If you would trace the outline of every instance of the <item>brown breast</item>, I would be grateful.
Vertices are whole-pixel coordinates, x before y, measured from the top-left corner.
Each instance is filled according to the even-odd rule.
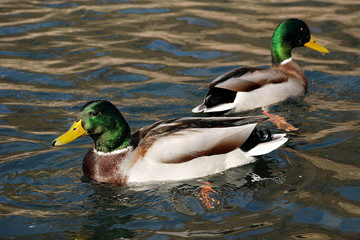
[[[305,89],[305,91],[307,90],[307,86],[308,84],[306,76],[301,68],[295,61],[291,60],[291,61],[285,64],[281,65],[276,65],[272,64],[271,69],[275,70],[279,70],[288,76],[292,77],[302,82],[303,85]]]
[[[102,154],[97,153],[95,149],[91,148],[85,155],[83,160],[83,164],[82,168],[85,175],[99,182],[108,183],[122,184],[126,184],[127,177],[124,171],[126,169],[122,169],[123,161],[127,155],[128,151],[122,151],[116,152],[112,154]]]

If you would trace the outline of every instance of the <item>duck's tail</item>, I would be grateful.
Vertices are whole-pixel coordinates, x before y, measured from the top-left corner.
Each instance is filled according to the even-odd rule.
[[[192,109],[192,112],[195,113],[200,113],[204,112],[204,111],[206,108],[205,104],[203,103],[199,105]]]
[[[254,130],[246,141],[240,148],[242,150],[251,156],[258,156],[266,154],[278,148],[286,142],[287,142],[288,138],[286,138],[286,134],[273,134],[267,129],[263,130],[255,129]]]

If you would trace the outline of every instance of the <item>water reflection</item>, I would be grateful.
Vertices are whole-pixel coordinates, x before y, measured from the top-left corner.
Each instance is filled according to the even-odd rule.
[[[169,238],[192,237],[288,239],[292,238],[351,239],[357,237],[360,216],[358,155],[359,127],[359,54],[359,2],[354,0],[339,3],[335,1],[245,1],[240,4],[236,1],[181,1],[177,2],[100,0],[82,1],[31,1],[1,1],[0,26],[0,174],[0,236],[10,238],[136,238]],[[82,105],[89,100],[101,98],[111,100],[124,114],[134,131],[143,126],[158,120],[191,115],[191,110],[204,96],[206,89],[201,89],[214,78],[236,67],[244,65],[266,67],[270,62],[270,40],[275,28],[282,19],[296,16],[306,21],[318,42],[330,49],[332,54],[325,56],[303,49],[293,51],[293,56],[305,71],[310,81],[308,94],[303,98],[294,99],[272,108],[300,129],[289,134],[291,140],[284,148],[263,157],[253,164],[210,177],[178,183],[121,187],[96,183],[82,179],[81,160],[92,142],[87,137],[60,150],[51,148],[51,140],[68,128]],[[201,191],[208,182],[214,191],[208,190],[215,203],[209,208]],[[261,113],[256,110],[247,114]]]

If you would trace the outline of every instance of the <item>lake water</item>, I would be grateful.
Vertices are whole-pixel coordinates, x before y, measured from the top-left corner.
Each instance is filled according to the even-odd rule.
[[[301,1],[297,0],[271,1],[141,1],[101,0],[11,1],[1,0],[0,6],[0,238],[11,239],[201,239],[360,239],[360,169],[359,165],[360,115],[360,2],[356,0]],[[252,66],[267,67],[270,62],[270,40],[275,28],[284,18],[299,17],[308,24],[316,40],[331,51],[328,56],[305,48],[293,50],[293,57],[303,68],[309,80],[308,95],[272,107],[270,111],[285,117],[300,130],[288,134],[290,140],[285,146],[261,158],[253,164],[229,170],[221,174],[188,181],[133,187],[122,187],[91,182],[83,178],[81,167],[82,158],[93,142],[87,136],[61,148],[52,148],[51,141],[69,128],[81,106],[91,99],[106,99],[112,101],[122,112],[134,131],[154,121],[183,116],[192,116],[191,109],[202,101],[207,90],[202,87],[219,75],[238,66]],[[214,191],[210,192],[211,204],[205,202],[200,189],[209,182]],[[260,114],[259,109],[247,114]]]

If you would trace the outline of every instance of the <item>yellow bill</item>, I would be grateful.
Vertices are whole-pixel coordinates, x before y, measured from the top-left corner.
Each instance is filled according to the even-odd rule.
[[[77,121],[75,121],[71,127],[67,132],[55,139],[52,143],[53,146],[59,146],[64,145],[88,133],[87,132],[87,131],[83,129],[81,122],[81,120]]]
[[[329,50],[319,44],[314,40],[313,36],[311,36],[310,41],[305,44],[304,45],[304,46],[314,50],[322,53],[327,54],[329,53]]]

